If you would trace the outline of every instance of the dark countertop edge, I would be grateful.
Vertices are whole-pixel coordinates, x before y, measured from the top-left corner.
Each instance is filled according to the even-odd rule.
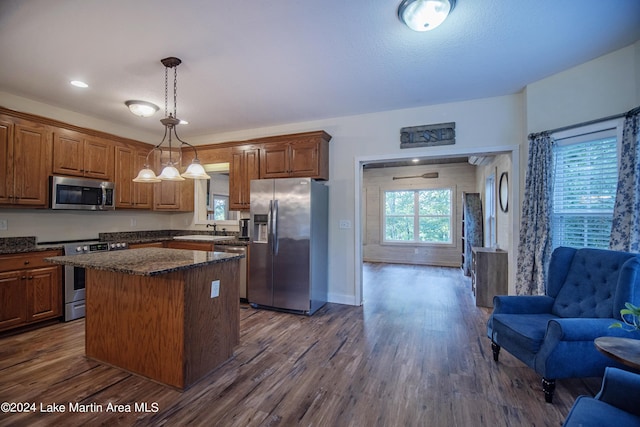
[[[223,255],[223,257],[205,261],[184,265],[180,265],[173,267],[169,267],[161,270],[151,271],[146,271],[134,270],[121,267],[99,266],[87,264],[87,262],[77,261],[75,256],[60,256],[45,258],[44,260],[53,264],[68,265],[83,268],[89,268],[97,270],[114,272],[132,275],[149,276],[155,276],[183,270],[196,268],[212,264],[227,262],[236,259],[244,258],[246,256],[242,254],[214,252]],[[203,251],[193,251],[196,252],[205,252]]]
[[[212,243],[217,245],[232,246],[248,246],[250,241],[235,239],[231,240],[213,241],[210,242],[196,239],[190,240],[181,239],[177,240],[172,237],[152,237],[144,238],[133,238],[117,240],[103,240],[109,242],[115,241],[124,242],[130,244],[151,243],[172,241],[189,242]],[[36,244],[34,245],[22,246],[7,248],[0,248],[0,255],[7,255],[34,252],[48,251],[53,250],[64,250],[64,244]]]
[[[61,251],[64,249],[62,245],[38,245],[34,246],[24,247],[5,249],[0,249],[0,255],[8,255],[24,253],[39,252],[52,251],[56,250],[57,251]]]

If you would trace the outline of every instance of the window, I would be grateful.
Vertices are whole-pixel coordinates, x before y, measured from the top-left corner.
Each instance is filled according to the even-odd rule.
[[[617,150],[617,127],[601,130],[577,135],[574,130],[574,135],[557,140],[554,149],[554,178],[552,198],[552,242],[554,248],[560,246],[602,248],[608,248],[617,186],[618,157]]]
[[[208,220],[225,220],[228,218],[229,208],[229,197],[225,195],[212,194],[212,208]]]
[[[439,189],[401,190],[384,191],[384,207],[383,238],[384,242],[429,243],[448,244],[452,243],[452,191],[449,187]]]

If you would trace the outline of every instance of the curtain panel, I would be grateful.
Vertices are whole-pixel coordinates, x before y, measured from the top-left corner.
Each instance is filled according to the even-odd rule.
[[[525,181],[525,188],[518,248],[516,282],[516,294],[521,295],[537,295],[544,294],[545,290],[546,267],[551,255],[551,218],[552,160],[552,152],[553,140],[547,132],[529,135],[528,163]]]
[[[621,147],[617,189],[614,208],[610,244],[610,249],[637,253],[640,252],[640,132],[640,107],[628,112],[625,118]]]

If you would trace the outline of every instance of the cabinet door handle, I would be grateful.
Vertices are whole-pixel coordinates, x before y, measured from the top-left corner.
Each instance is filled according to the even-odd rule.
[[[28,279],[31,280],[33,279],[33,276],[29,276]]]
[[[26,276],[22,276],[21,279],[24,279],[22,280],[26,279]]]
[[[27,265],[31,263],[29,262],[31,261],[27,260],[25,262],[24,260],[24,265]]]

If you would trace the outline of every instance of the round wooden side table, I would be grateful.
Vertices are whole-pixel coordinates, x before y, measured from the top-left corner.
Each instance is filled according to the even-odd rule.
[[[594,340],[594,344],[598,350],[607,356],[627,366],[640,371],[640,339],[636,339],[616,337],[599,337]]]

